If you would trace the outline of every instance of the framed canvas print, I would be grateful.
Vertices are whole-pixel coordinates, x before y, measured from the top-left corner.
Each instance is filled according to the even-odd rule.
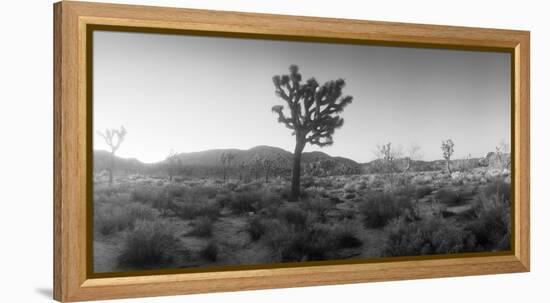
[[[520,31],[257,14],[63,1],[54,5],[54,298],[60,301],[73,301],[346,283],[520,272],[529,270],[529,32]]]

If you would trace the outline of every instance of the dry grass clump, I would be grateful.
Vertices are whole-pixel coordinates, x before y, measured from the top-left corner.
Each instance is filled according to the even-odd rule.
[[[107,236],[117,232],[120,232],[125,230],[134,228],[135,222],[140,220],[143,221],[154,221],[158,216],[158,212],[157,212],[146,205],[139,203],[128,203],[119,205],[114,204],[106,205],[97,205],[94,208],[94,231],[102,235]]]
[[[388,224],[391,220],[400,216],[408,210],[411,210],[413,206],[408,198],[397,196],[387,193],[373,193],[367,197],[360,205],[360,212],[363,216],[363,220],[365,227],[372,228],[381,228]]]
[[[118,258],[119,265],[123,267],[138,268],[157,268],[171,265],[176,259],[179,253],[180,241],[171,227],[164,223],[159,221],[140,221],[136,223],[135,229],[126,233],[123,242],[123,248]]]

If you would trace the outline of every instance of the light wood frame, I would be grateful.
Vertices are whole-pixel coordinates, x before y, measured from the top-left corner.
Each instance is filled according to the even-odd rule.
[[[503,273],[525,272],[530,270],[530,256],[529,155],[530,147],[529,68],[530,34],[526,31],[472,28],[305,17],[107,4],[62,1],[54,5],[54,299],[65,302],[87,300],[151,296],[348,283]],[[331,264],[319,266],[278,267],[235,270],[114,277],[91,278],[87,270],[88,209],[86,205],[89,185],[87,177],[90,161],[87,152],[90,147],[90,130],[87,123],[89,112],[86,71],[87,27],[92,25],[121,26],[133,28],[192,32],[196,34],[253,37],[272,39],[322,41],[346,43],[505,51],[512,55],[512,155],[513,223],[512,251],[506,254],[455,256],[440,258],[408,258],[351,264]]]

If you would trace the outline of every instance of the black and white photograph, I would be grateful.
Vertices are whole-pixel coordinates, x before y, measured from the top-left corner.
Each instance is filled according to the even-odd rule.
[[[92,107],[93,151],[92,248],[94,273],[115,273],[165,269],[214,268],[241,265],[266,265],[341,260],[353,262],[397,257],[444,256],[511,251],[512,207],[512,125],[511,54],[507,52],[274,40],[247,38],[94,30],[93,35],[93,98]]]

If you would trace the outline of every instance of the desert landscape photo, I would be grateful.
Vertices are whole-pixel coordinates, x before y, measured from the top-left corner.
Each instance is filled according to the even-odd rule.
[[[254,265],[317,261],[349,260],[510,251],[512,191],[510,54],[506,53],[211,37],[94,31],[93,112],[93,272],[110,273],[159,269],[218,267],[232,265]]]

